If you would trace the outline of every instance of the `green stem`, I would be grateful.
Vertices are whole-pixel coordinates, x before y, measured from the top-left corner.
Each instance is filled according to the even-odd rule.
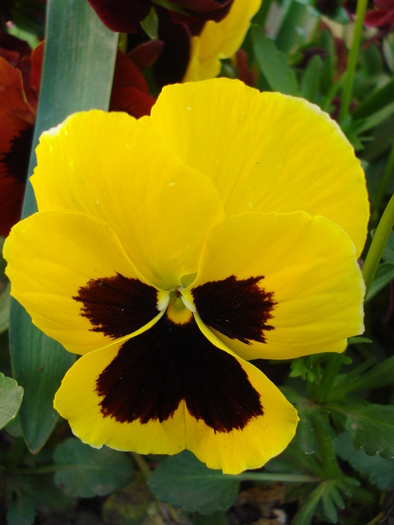
[[[342,94],[341,104],[339,114],[339,122],[342,122],[348,113],[353,89],[353,83],[358,56],[363,26],[363,23],[368,0],[357,0],[356,18],[352,43],[350,52],[347,64],[345,82]]]
[[[331,436],[327,433],[325,429],[318,424],[314,425],[314,431],[316,440],[320,454],[320,457],[323,464],[324,471],[327,477],[332,478],[338,478],[343,475],[341,471],[338,463],[333,440]]]
[[[134,452],[131,453],[131,454],[134,460],[143,476],[146,481],[150,478],[151,471],[148,464],[144,458],[139,454]]]
[[[375,276],[379,264],[394,224],[394,196],[393,194],[381,218],[367,254],[362,271],[366,288],[366,294],[367,294]]]
[[[390,182],[392,174],[394,170],[394,141],[387,161],[387,162],[381,181],[379,187],[377,195],[373,204],[373,221],[377,221],[375,217],[379,215],[380,208],[388,186]]]
[[[297,474],[275,474],[260,472],[245,472],[236,476],[224,475],[227,477],[235,478],[241,480],[247,480],[275,482],[292,483],[316,483],[321,481],[320,478],[314,476]]]
[[[368,523],[367,525],[378,525],[382,520],[385,516],[385,514],[383,511],[378,515],[375,518],[369,522]]]
[[[328,398],[331,390],[339,371],[343,358],[343,354],[335,354],[337,353],[328,355],[328,360],[324,370],[323,375],[315,396],[315,401],[320,404],[324,403]]]

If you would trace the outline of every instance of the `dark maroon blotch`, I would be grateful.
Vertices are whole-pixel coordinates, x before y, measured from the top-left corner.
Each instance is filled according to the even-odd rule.
[[[80,288],[77,295],[72,298],[82,304],[81,315],[89,319],[93,327],[90,331],[102,332],[107,336],[116,339],[132,333],[152,320],[159,312],[157,308],[157,293],[156,289],[134,278],[127,278],[117,272],[116,276],[90,280],[86,286]]]
[[[204,323],[231,339],[236,339],[249,345],[251,341],[266,343],[264,332],[275,328],[267,322],[273,318],[272,312],[276,304],[273,292],[268,292],[258,286],[263,276],[252,277],[239,280],[233,275],[223,280],[208,282],[192,289],[196,309]]]
[[[263,408],[260,402],[260,395],[251,384],[244,370],[234,357],[213,345],[202,333],[193,318],[188,322],[182,325],[175,324],[164,315],[152,328],[126,342],[121,348],[117,356],[98,378],[96,384],[96,390],[103,398],[101,402],[101,411],[105,417],[110,417],[121,423],[130,423],[137,420],[144,424],[150,421],[165,421],[173,415],[182,400],[185,400],[189,413],[198,420],[202,420],[216,432],[228,432],[245,427],[251,419],[263,414]]]

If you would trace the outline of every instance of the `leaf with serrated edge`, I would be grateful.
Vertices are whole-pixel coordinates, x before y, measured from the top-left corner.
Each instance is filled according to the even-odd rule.
[[[394,406],[371,404],[367,405],[349,406],[330,405],[331,408],[347,416],[345,425],[351,440],[355,448],[363,448],[368,455],[374,455],[377,453],[386,458],[394,458]]]
[[[352,467],[364,477],[368,479],[371,483],[376,485],[381,490],[394,489],[394,459],[385,459],[378,455],[370,456],[365,453],[362,449],[356,450],[353,446],[347,433],[344,432],[338,436],[335,446],[338,456],[342,459],[349,462]]]

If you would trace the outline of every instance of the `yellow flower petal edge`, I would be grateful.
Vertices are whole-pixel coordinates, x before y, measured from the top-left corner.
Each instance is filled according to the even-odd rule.
[[[71,115],[65,122],[43,134],[36,152],[38,161],[32,180],[39,211],[54,209],[82,213],[109,225],[116,234],[132,261],[150,282],[161,288],[180,284],[181,277],[196,270],[203,241],[208,232],[223,216],[223,210],[216,190],[211,180],[191,167],[185,166],[152,129],[124,113],[107,113],[97,110]]]
[[[245,372],[252,386],[260,395],[264,413],[250,421],[245,428],[228,432],[216,432],[201,419],[196,420],[190,413],[183,399],[172,416],[165,421],[153,420],[143,424],[138,420],[127,423],[119,423],[115,418],[103,417],[100,405],[101,399],[97,392],[97,378],[117,356],[117,348],[100,350],[86,355],[77,362],[67,373],[55,398],[54,406],[62,416],[69,420],[73,433],[83,441],[99,448],[104,444],[119,450],[130,450],[145,454],[175,454],[185,449],[192,451],[199,459],[212,469],[222,469],[225,474],[236,474],[248,468],[258,468],[283,450],[294,436],[298,420],[297,412],[276,387],[258,369],[229,352],[223,344],[210,333],[209,338],[224,350],[217,351],[228,353],[237,361]]]
[[[227,215],[235,215],[249,211],[280,212],[307,211],[311,216],[322,215],[340,225],[354,241],[357,257],[361,254],[365,242],[369,215],[369,204],[364,173],[352,147],[336,123],[316,106],[302,99],[275,93],[261,93],[236,80],[221,78],[202,82],[171,86],[164,88],[147,121],[186,165],[191,166],[211,178],[217,189]]]
[[[303,212],[295,212],[284,215],[253,213],[227,218],[212,230],[206,242],[196,280],[181,292],[188,303],[192,303],[203,320],[226,345],[245,359],[287,359],[322,352],[341,352],[345,350],[348,338],[364,332],[363,313],[364,281],[355,256],[354,247],[350,239],[341,228],[321,216],[313,218]],[[253,296],[263,290],[259,303],[253,303]],[[234,279],[234,286],[230,287],[229,278]],[[262,329],[256,333],[255,327],[262,325]],[[254,283],[249,282],[251,277],[255,278]]]
[[[234,0],[228,15],[220,22],[208,21],[205,23],[200,35],[192,37],[189,63],[185,74],[183,80],[185,82],[204,80],[217,77],[220,72],[221,66],[221,60],[233,56],[241,46],[243,41],[250,26],[250,21],[260,8],[261,0]]]

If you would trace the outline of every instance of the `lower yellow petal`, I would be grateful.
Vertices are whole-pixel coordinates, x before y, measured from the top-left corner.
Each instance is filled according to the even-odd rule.
[[[197,320],[201,333],[195,325],[177,327],[163,317],[152,329],[122,345],[115,343],[110,347],[86,354],[68,371],[55,398],[54,406],[64,418],[68,419],[73,432],[83,441],[95,447],[106,445],[119,450],[129,450],[141,453],[172,454],[188,449],[210,468],[222,469],[224,473],[235,474],[249,468],[257,468],[284,449],[295,434],[298,418],[296,411],[275,386],[257,368],[237,357]],[[239,393],[251,391],[256,398],[259,408],[253,416],[238,412],[241,404],[250,411],[249,400],[240,398]],[[184,368],[190,358],[181,351],[192,353],[197,367]],[[231,369],[238,378],[239,386],[227,389],[234,377],[227,375]],[[190,344],[184,348],[176,344],[175,336]],[[203,357],[201,361],[198,345],[194,346],[197,339]]]

